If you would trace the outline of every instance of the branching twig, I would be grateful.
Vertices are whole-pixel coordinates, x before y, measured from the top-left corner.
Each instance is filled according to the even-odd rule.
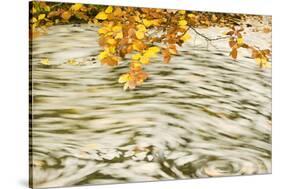
[[[229,38],[229,36],[221,37],[214,38],[210,38],[197,31],[194,27],[190,26],[188,27],[193,30],[196,34],[200,36],[209,42],[218,40],[227,39]]]

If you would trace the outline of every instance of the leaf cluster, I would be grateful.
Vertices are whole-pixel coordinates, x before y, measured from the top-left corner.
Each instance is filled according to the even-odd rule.
[[[35,1],[31,3],[31,9],[30,30],[32,38],[38,36],[45,32],[48,27],[58,24],[81,23],[92,23],[98,26],[99,44],[102,50],[97,57],[102,64],[114,67],[125,62],[124,59],[129,59],[128,71],[119,77],[118,82],[123,84],[124,90],[130,89],[134,89],[138,86],[142,85],[149,75],[145,72],[144,67],[154,62],[156,56],[161,56],[163,63],[168,64],[172,57],[178,54],[178,48],[187,42],[191,40],[190,30],[192,29],[195,33],[204,38],[209,42],[215,40],[228,39],[230,49],[230,56],[237,60],[239,49],[243,48],[249,50],[253,59],[258,63],[261,68],[269,67],[269,59],[272,52],[268,49],[259,49],[258,47],[246,43],[243,35],[244,29],[240,26],[242,21],[246,19],[246,15],[238,14],[207,13],[179,10],[175,10],[127,7],[92,5],[88,5],[77,3],[60,3]],[[211,39],[198,32],[195,28],[208,27],[212,26],[225,27],[231,28],[223,38]],[[44,59],[40,62],[45,65],[49,64],[48,59]],[[77,62],[74,60],[68,60],[69,64],[75,65]]]

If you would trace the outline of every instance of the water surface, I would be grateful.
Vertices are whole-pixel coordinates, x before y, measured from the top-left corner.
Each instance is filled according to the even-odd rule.
[[[240,57],[239,62],[229,59],[229,49],[214,49],[196,45],[188,44],[181,48],[179,56],[173,57],[170,64],[161,64],[161,57],[155,59],[152,64],[145,68],[150,78],[136,90],[124,92],[121,85],[117,82],[119,75],[127,71],[127,59],[114,69],[102,65],[94,59],[101,50],[97,43],[96,27],[83,25],[53,26],[46,35],[32,41],[32,94],[33,98],[32,115],[32,149],[34,186],[39,187],[64,186],[83,184],[95,184],[161,180],[236,175],[262,174],[271,172],[271,69],[260,69],[248,56]],[[65,63],[68,58],[76,58],[80,63],[76,65],[69,65]],[[39,63],[41,58],[50,58],[50,65],[46,66]]]

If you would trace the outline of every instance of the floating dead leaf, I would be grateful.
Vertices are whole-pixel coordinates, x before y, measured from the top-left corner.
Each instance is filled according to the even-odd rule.
[[[41,64],[45,65],[49,65],[49,59],[47,58],[43,58],[45,59],[41,59],[40,62]]]

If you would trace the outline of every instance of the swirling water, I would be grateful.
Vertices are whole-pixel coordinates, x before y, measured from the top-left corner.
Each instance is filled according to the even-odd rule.
[[[125,92],[117,81],[120,74],[127,71],[126,60],[114,69],[99,64],[95,59],[100,50],[97,41],[96,27],[88,26],[56,26],[51,28],[48,34],[32,41],[31,73],[32,77],[32,125],[31,132],[32,177],[35,187],[69,186],[71,185],[133,182],[220,176],[263,174],[271,172],[271,69],[261,69],[248,57],[243,57],[238,61],[234,61],[229,58],[229,50],[220,50],[188,45],[181,48],[180,55],[173,58],[170,64],[161,64],[161,57],[157,58],[145,69],[151,77],[138,89]],[[79,65],[69,65],[63,62],[72,57],[78,59]],[[46,66],[39,64],[40,58],[49,58],[51,65]]]

